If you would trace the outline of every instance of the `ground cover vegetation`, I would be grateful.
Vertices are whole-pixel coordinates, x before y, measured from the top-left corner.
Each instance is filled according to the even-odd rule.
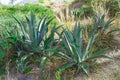
[[[98,58],[102,58],[113,59],[109,55],[105,53],[107,51],[111,49],[115,49],[118,48],[118,42],[113,38],[116,36],[115,33],[119,33],[119,23],[118,19],[116,22],[116,17],[119,17],[119,5],[120,1],[118,0],[110,1],[112,0],[75,0],[74,2],[66,3],[64,3],[71,6],[77,2],[82,2],[83,5],[79,8],[76,8],[70,11],[71,7],[69,7],[65,9],[60,12],[59,16],[54,13],[51,8],[44,7],[39,4],[26,4],[23,6],[0,6],[0,18],[1,16],[0,25],[0,79],[5,80],[13,79],[18,80],[54,80],[74,80],[74,76],[81,72],[86,74],[83,75],[87,75],[89,76],[92,71],[92,67],[94,67],[97,63],[96,61],[100,59]],[[33,79],[30,76],[36,67],[40,70],[38,70],[40,76],[41,77],[37,79]],[[10,73],[13,73],[14,77],[12,79]],[[44,0],[40,0],[41,3],[44,3]],[[17,74],[23,75],[24,76],[20,77]],[[28,79],[24,74],[29,76]],[[114,11],[115,13],[112,12]]]

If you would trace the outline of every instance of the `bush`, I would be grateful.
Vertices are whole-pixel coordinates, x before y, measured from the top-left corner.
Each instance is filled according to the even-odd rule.
[[[7,70],[5,68],[9,62],[11,67],[12,66],[14,66],[12,65],[16,62],[15,61],[18,57],[16,53],[18,51],[16,49],[21,46],[18,46],[18,45],[21,40],[20,36],[18,32],[18,30],[15,25],[14,27],[13,24],[9,24],[11,23],[7,24],[3,24],[3,26],[1,23],[0,30],[0,38],[1,36],[0,43],[0,67],[1,65],[0,70],[0,74],[3,74],[7,72]]]
[[[19,33],[18,35],[18,31],[17,28],[9,24],[5,24],[7,25],[2,25],[0,28],[0,37],[1,35],[0,44],[0,49],[1,47],[0,52],[0,60],[2,61],[3,60],[7,60],[3,58],[7,57],[5,58],[7,58],[11,56],[12,55],[14,54],[11,54],[10,50],[12,49],[14,45],[17,45],[17,42],[21,39]]]
[[[46,15],[50,14],[48,15],[53,17],[54,15],[53,11],[50,9],[45,7],[38,4],[26,4],[22,6],[21,5],[11,6],[0,6],[1,9],[0,14],[1,15],[15,14],[20,13],[25,14],[26,13],[27,14],[31,12],[32,11],[40,16],[40,17],[44,15]]]
[[[21,16],[25,14],[26,15],[30,14],[31,11],[35,13],[36,14],[38,18],[42,18],[44,16],[49,15],[49,17],[55,17],[55,15],[51,9],[49,8],[47,8],[38,4],[26,4],[23,6],[19,5],[13,6],[0,6],[1,10],[0,11],[0,16],[14,15],[21,18],[22,17],[24,16]],[[54,25],[52,24],[57,23],[57,21],[58,20],[54,19],[51,24]]]
[[[80,17],[81,18],[81,17],[84,17],[84,16],[87,17],[87,16],[90,16],[93,15],[93,11],[91,6],[91,0],[76,0],[72,2],[72,5],[71,6],[75,4],[77,5],[77,7],[79,7],[79,8],[75,9],[72,11],[72,14],[74,16],[74,18],[79,18]],[[77,3],[80,3],[78,6]],[[81,7],[79,7],[81,5]],[[81,4],[82,4],[82,5]]]
[[[88,5],[86,5],[84,4],[81,8],[75,9],[72,11],[72,15],[75,19],[79,18],[77,19],[90,16],[94,13],[93,12],[92,7]]]

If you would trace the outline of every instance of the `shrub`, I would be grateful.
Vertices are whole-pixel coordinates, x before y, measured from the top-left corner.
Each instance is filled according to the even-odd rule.
[[[9,57],[13,54],[9,54],[11,53],[10,50],[16,43],[17,45],[17,43],[20,39],[20,35],[18,34],[18,30],[15,28],[17,27],[15,27],[10,24],[4,24],[6,25],[1,25],[0,32],[1,39],[0,40],[0,49],[1,47],[0,52],[0,56],[1,54],[0,60],[3,60],[4,58],[5,57],[9,59],[8,57]],[[6,59],[5,58],[5,60],[6,60]]]
[[[0,6],[1,8],[0,15],[4,15],[13,14],[21,13],[25,14],[26,13],[27,14],[31,12],[32,11],[37,14],[39,15],[39,17],[46,15],[50,14],[48,15],[53,17],[54,15],[53,11],[49,8],[47,8],[38,4],[26,4],[22,6],[21,5],[11,6]]]
[[[5,68],[9,66],[6,64],[10,63],[9,67],[10,66],[12,65],[13,68],[13,64],[18,57],[16,53],[17,52],[16,48],[18,47],[18,42],[22,41],[21,40],[20,36],[18,32],[18,29],[15,27],[17,26],[15,26],[11,23],[4,22],[7,24],[1,24],[0,27],[0,67],[1,65],[0,70],[0,74],[3,74],[9,71],[10,70],[8,70]]]
[[[88,17],[86,16],[91,16],[93,13],[92,7],[86,4],[83,5],[83,6],[77,9],[75,9],[72,11],[72,15],[75,19],[79,18]]]
[[[75,0],[71,3],[73,4],[69,6],[72,7],[72,5],[76,6],[77,7],[72,10],[72,15],[75,19],[78,18],[83,18],[85,15],[85,17],[93,15],[93,10],[91,6],[91,0]],[[79,4],[79,5],[78,6],[78,4]]]
[[[54,17],[55,15],[53,11],[49,8],[42,6],[38,4],[24,4],[26,5],[21,6],[23,5],[9,6],[2,6],[0,5],[1,10],[0,11],[0,15],[5,16],[9,15],[13,15],[21,18],[21,16],[22,18],[24,14],[28,15],[31,11],[35,13],[39,19],[40,18],[43,16],[49,15],[49,17]],[[54,19],[51,24],[53,27],[54,23],[58,22],[56,21],[58,20]]]

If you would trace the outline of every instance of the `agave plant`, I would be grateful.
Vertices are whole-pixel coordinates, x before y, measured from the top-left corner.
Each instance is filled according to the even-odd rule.
[[[106,21],[105,22],[106,16],[107,15],[102,14],[104,15],[100,15],[98,14],[94,19],[94,28],[96,28],[96,32],[99,33],[98,39],[97,39],[95,43],[97,44],[97,46],[101,47],[105,47],[116,48],[112,45],[117,43],[117,41],[113,39],[113,33],[117,31],[118,31],[120,30],[116,28],[112,29],[110,28],[114,19],[111,18]]]
[[[95,16],[94,19],[94,23],[93,21],[89,24],[91,25],[84,25],[83,36],[83,40],[85,40],[85,43],[88,42],[89,37],[91,33],[92,30],[92,32],[95,31],[95,33],[98,33],[98,37],[95,41],[95,46],[93,47],[96,47],[96,50],[100,49],[101,47],[105,47],[114,48],[118,45],[116,45],[117,41],[113,38],[114,36],[114,32],[119,31],[119,29],[115,28],[111,29],[113,28],[110,28],[114,19],[111,18],[107,20],[106,17],[106,15],[102,14],[104,15],[99,15],[99,14]],[[116,46],[113,46],[114,45]]]
[[[26,27],[23,22],[23,21],[20,20],[15,17],[13,18],[16,20],[20,27],[23,34],[23,38],[25,42],[29,45],[30,48],[31,46],[31,50],[36,49],[36,51],[38,46],[39,48],[40,44],[45,43],[42,41],[48,42],[48,39],[50,43],[50,39],[54,39],[54,36],[51,36],[51,35],[45,38],[45,36],[46,36],[48,31],[48,27],[50,24],[50,22],[54,19],[52,18],[49,19],[46,17],[41,18],[38,25],[35,24],[37,23],[35,15],[31,12],[30,16],[30,20],[27,16],[25,16],[28,26],[28,31],[27,33]],[[56,30],[56,27],[51,28]],[[51,33],[52,34],[56,33],[55,32],[55,31]]]
[[[78,72],[80,68],[81,69],[87,74],[89,74],[89,68],[87,64],[87,62],[93,60],[97,58],[109,58],[109,57],[103,54],[107,49],[108,48],[102,49],[94,53],[91,53],[92,46],[95,40],[98,35],[99,34],[94,33],[94,32],[92,33],[86,46],[87,47],[83,47],[84,43],[83,45],[83,38],[82,31],[83,33],[81,26],[80,28],[80,23],[76,23],[76,24],[73,31],[71,31],[67,29],[64,30],[63,34],[62,41],[64,45],[66,53],[60,52],[58,53],[60,57],[64,58],[64,59],[68,62],[63,65],[59,67],[57,72],[59,72],[71,67],[74,65],[76,65],[78,67],[78,71],[77,69]]]
[[[105,14],[102,15],[98,14],[94,19],[94,25],[96,28],[101,30],[101,32],[105,32],[112,24],[110,23],[112,23],[114,19],[110,19],[106,21],[108,22],[105,22],[106,16]]]
[[[52,28],[51,26],[51,31],[48,32],[48,28],[50,24],[53,19],[53,18],[44,17],[40,19],[39,23],[37,26],[36,23],[37,23],[35,15],[31,12],[30,16],[30,20],[27,16],[25,16],[28,26],[28,31],[27,33],[26,27],[23,22],[23,21],[20,20],[14,17],[14,18],[18,23],[20,27],[23,34],[23,39],[25,43],[25,45],[23,47],[25,46],[25,50],[23,50],[25,53],[32,53],[32,55],[35,53],[41,53],[36,55],[38,56],[35,56],[38,62],[40,62],[40,68],[44,68],[45,63],[52,54],[53,56],[54,51],[56,51],[55,48],[55,46],[53,46],[54,41],[58,40],[53,37],[55,37],[55,33],[57,33],[57,31],[61,26],[56,27],[56,26],[55,24]],[[20,66],[20,69],[23,65],[23,62],[19,61],[16,61],[20,63],[18,66],[18,69]],[[31,54],[28,56],[29,58]],[[19,50],[20,52],[22,51],[20,50]],[[27,48],[27,52],[26,50]],[[24,68],[23,69],[24,71]]]

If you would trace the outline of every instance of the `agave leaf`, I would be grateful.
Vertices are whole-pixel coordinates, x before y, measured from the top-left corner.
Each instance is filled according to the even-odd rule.
[[[83,56],[82,51],[82,44],[83,46],[82,41],[82,30],[80,30],[78,34],[78,37],[76,41],[76,45],[78,46],[78,50],[80,58],[82,59]]]
[[[91,56],[86,59],[87,60],[97,58],[99,57],[108,58],[110,59],[111,58],[105,55],[103,55],[104,52],[108,50],[108,48],[103,48],[105,49],[102,49],[98,51],[97,52],[92,54]]]
[[[53,36],[51,35],[47,38],[44,40],[44,48],[47,49],[48,47],[49,45],[49,47],[52,46],[52,43],[54,39],[54,33]]]
[[[80,23],[76,23],[73,31],[74,38],[77,38],[80,31],[79,32],[80,28]]]
[[[39,32],[40,28],[41,30],[41,25],[42,19],[40,19],[39,23],[36,30],[36,37],[37,35],[36,40],[38,44],[39,38],[38,40]]]
[[[61,71],[60,72],[74,65],[76,63],[67,63],[63,64],[63,65],[59,67],[57,71]]]
[[[72,49],[74,53],[73,57],[72,55],[74,61],[77,63],[78,62],[82,62],[81,54],[82,56],[81,52],[80,54],[76,46],[75,45],[71,45]]]
[[[73,62],[73,59],[65,54],[61,52],[58,52],[59,57],[60,56],[69,62]]]
[[[74,56],[74,53],[71,46],[71,43],[67,40],[70,38],[65,35],[67,34],[63,34],[65,37],[65,43],[66,43],[65,47],[69,50],[70,53],[68,53],[72,56]],[[68,47],[69,48],[67,48],[67,47]]]
[[[98,27],[101,19],[100,18],[100,14],[97,15],[98,20],[97,21],[97,22]]]
[[[84,62],[83,64],[82,62],[81,67],[86,74],[89,75],[89,68]]]
[[[104,25],[105,14],[103,15],[102,16],[100,22],[100,27],[103,27]]]
[[[46,18],[44,16],[40,21],[38,27],[37,31],[38,29],[37,34],[38,43],[40,43],[42,41],[43,37],[42,38],[41,34],[44,35],[42,32],[43,31],[45,26],[45,22]]]
[[[50,17],[48,21],[46,23],[47,25],[51,24],[49,23],[56,17]]]
[[[79,50],[81,54],[82,52],[82,44],[83,46],[82,41],[82,32],[81,30],[80,35],[79,41],[80,39],[79,43],[80,41],[79,46]]]
[[[27,16],[25,16],[27,23],[29,27],[29,31],[30,35],[28,36],[30,36],[30,40],[33,41],[34,41],[34,35],[33,30],[33,26],[32,26],[30,21]]]
[[[75,27],[73,31],[73,33],[74,41],[77,47],[78,45],[79,48],[80,53],[81,51],[82,45],[81,47],[82,41],[82,31],[80,27],[80,23],[76,23]]]
[[[73,38],[72,32],[71,31],[67,29],[68,30],[64,30],[64,34],[65,34],[67,40],[71,43],[74,41]]]
[[[112,58],[106,55],[102,54],[97,56],[91,57],[85,60],[86,61],[90,60],[91,59],[102,58],[112,59]]]
[[[25,61],[29,56],[30,55],[24,55],[21,59],[21,61]]]
[[[111,23],[114,19],[109,19],[105,25],[103,29],[103,31],[105,31],[110,27]]]
[[[108,56],[103,54],[104,55],[102,55],[98,58],[103,58],[112,59],[112,58]]]
[[[69,48],[65,38],[62,38],[63,46],[69,54],[70,52],[71,54],[71,52],[70,48]]]
[[[40,30],[42,29],[43,23],[44,25],[47,18],[46,17],[42,17],[39,22],[37,30],[40,32]]]
[[[111,34],[112,33],[120,30],[119,28],[115,28],[117,29],[111,30],[108,32],[107,33],[107,34]]]
[[[40,62],[40,67],[43,68],[45,64],[46,60],[47,62],[47,57],[45,56],[43,57],[42,58]]]
[[[25,40],[28,40],[28,37],[24,26],[22,21],[13,16],[13,17],[18,23],[20,27],[25,38]]]
[[[43,39],[43,38],[47,31],[48,27],[48,25],[46,25],[46,19],[48,18],[45,17],[43,18],[41,18],[43,19],[39,22],[37,35],[38,36],[37,40],[38,38],[38,45]]]
[[[30,15],[30,20],[29,24],[31,36],[30,37],[33,42],[33,44],[37,45],[36,42],[37,35],[36,32],[37,34],[36,27],[36,18],[34,14],[33,13],[32,11]]]
[[[31,12],[30,17],[31,24],[33,27],[34,29],[36,26],[36,18],[34,14],[32,13],[34,12]]]
[[[36,34],[34,32],[35,32],[36,24],[36,18],[34,14],[33,13],[32,11],[30,15],[30,20],[31,28],[33,29],[33,34]],[[32,36],[36,37],[34,35]]]
[[[89,50],[93,43],[95,39],[98,35],[99,34],[92,34],[89,40],[86,48],[83,56],[83,61],[89,52]]]
[[[39,25],[39,34],[40,32],[39,37],[39,42],[41,42],[43,38],[43,37],[48,31],[48,27],[49,23],[54,19],[52,18],[48,21],[47,22],[47,17],[43,18],[42,19],[40,22],[41,24],[43,27],[40,27]],[[42,24],[43,24],[44,25],[42,25]]]

